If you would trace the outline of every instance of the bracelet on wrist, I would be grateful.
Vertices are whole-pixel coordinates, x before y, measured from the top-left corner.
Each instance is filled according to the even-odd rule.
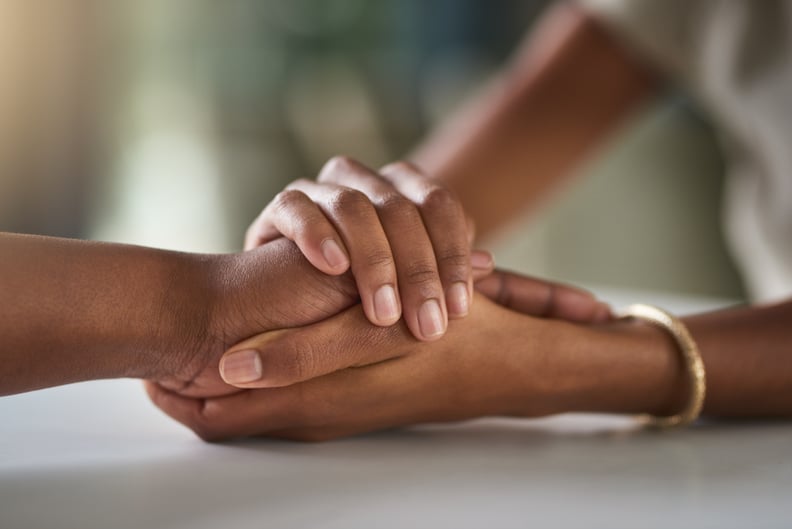
[[[706,395],[706,377],[704,365],[698,347],[683,322],[678,318],[666,311],[654,306],[643,304],[634,304],[621,311],[618,315],[621,319],[639,319],[662,329],[669,333],[675,341],[683,360],[688,380],[689,394],[686,404],[680,412],[670,416],[658,416],[647,414],[638,417],[649,426],[663,428],[679,427],[688,425],[695,421],[701,413]]]

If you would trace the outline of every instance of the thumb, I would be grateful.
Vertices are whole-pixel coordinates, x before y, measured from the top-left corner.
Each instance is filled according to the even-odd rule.
[[[590,292],[568,285],[534,278],[500,270],[494,270],[491,274],[477,281],[475,286],[476,290],[498,304],[521,313],[537,317],[555,318],[578,323],[601,323],[611,319],[611,310],[608,305],[600,301]]]
[[[268,388],[285,386],[311,379],[346,368],[366,365],[401,356],[407,351],[407,346],[415,347],[419,342],[414,338],[402,321],[390,327],[380,327],[371,325],[359,304],[333,317],[309,326],[267,332],[248,339],[234,346],[224,354],[220,361],[219,368],[221,376],[226,383],[241,388]]]

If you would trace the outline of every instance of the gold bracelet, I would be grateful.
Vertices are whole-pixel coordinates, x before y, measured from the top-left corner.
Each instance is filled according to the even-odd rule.
[[[702,412],[706,391],[706,377],[703,362],[698,347],[686,327],[680,319],[661,309],[653,306],[642,304],[634,304],[621,311],[619,317],[624,319],[633,318],[642,320],[666,330],[674,339],[681,352],[685,365],[690,391],[690,395],[687,403],[683,410],[672,416],[660,417],[648,414],[639,417],[650,426],[662,428],[668,428],[688,425],[696,420]]]

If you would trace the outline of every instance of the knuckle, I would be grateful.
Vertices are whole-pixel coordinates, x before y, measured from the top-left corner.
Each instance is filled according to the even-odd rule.
[[[397,193],[392,193],[381,197],[378,203],[379,209],[384,215],[400,217],[407,215],[413,216],[418,212],[414,204],[409,200],[403,196]]]
[[[367,208],[372,207],[368,197],[363,193],[355,189],[348,188],[344,188],[337,191],[332,198],[331,202],[333,210],[339,213],[346,214],[359,214],[365,211]]]
[[[314,183],[310,180],[305,178],[300,178],[293,181],[286,186],[285,190],[300,190],[304,186]]]
[[[293,349],[287,349],[287,355],[284,361],[282,376],[286,383],[302,381],[310,378],[316,373],[317,361],[317,352],[314,347],[310,342],[300,339],[299,343],[295,343]]]
[[[438,265],[444,268],[463,269],[467,270],[470,260],[469,253],[466,248],[457,246],[453,246],[444,249],[437,254],[437,259]]]
[[[406,268],[404,276],[408,284],[415,285],[423,285],[431,283],[438,280],[438,275],[437,270],[434,264],[428,261],[416,261],[409,264]]]
[[[302,202],[307,198],[301,191],[294,189],[285,189],[277,194],[272,201],[273,208],[277,211],[281,212],[290,208]]]
[[[378,268],[382,269],[387,268],[392,268],[394,265],[394,260],[391,252],[383,249],[381,250],[376,250],[368,252],[366,255],[365,263],[368,268]]]
[[[432,186],[425,194],[422,200],[422,204],[425,208],[436,211],[455,211],[461,206],[453,192],[444,187],[438,186]]]
[[[360,164],[355,160],[349,156],[345,155],[339,155],[331,157],[323,166],[318,177],[318,181],[334,181],[343,174],[358,170],[360,168]]]

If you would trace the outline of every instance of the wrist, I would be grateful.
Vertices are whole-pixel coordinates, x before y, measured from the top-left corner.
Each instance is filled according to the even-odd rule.
[[[140,349],[139,361],[135,363],[135,372],[128,375],[139,378],[158,379],[173,377],[188,378],[202,367],[211,353],[213,339],[211,320],[212,309],[217,303],[214,278],[219,256],[164,251],[159,253],[152,267],[151,278],[156,294],[146,315],[147,323],[140,338],[144,345]]]
[[[595,326],[585,326],[552,320],[546,322],[541,341],[547,345],[547,353],[543,355],[545,366],[532,368],[548,374],[539,379],[535,390],[545,402],[545,414],[570,412],[589,412],[667,415],[673,414],[684,402],[684,370],[673,340],[662,330],[637,321],[617,321]]]
[[[580,394],[574,394],[573,411],[587,411],[630,414],[647,413],[660,416],[673,414],[683,404],[685,372],[676,345],[671,337],[663,330],[640,321],[626,321],[622,320],[585,330],[587,336],[581,356],[588,360],[585,364],[587,376],[592,380]]]
[[[0,310],[1,329],[6,349],[0,374],[0,394],[10,393],[99,378],[139,377],[157,378],[179,371],[197,355],[205,328],[207,300],[199,256],[128,245],[19,235],[2,235],[0,241],[4,256],[0,261],[4,310]]]

